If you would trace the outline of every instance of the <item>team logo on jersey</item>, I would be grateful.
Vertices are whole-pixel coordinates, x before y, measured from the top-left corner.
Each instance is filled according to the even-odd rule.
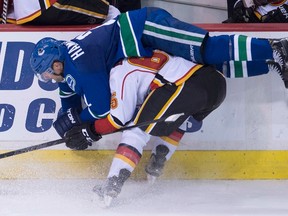
[[[113,92],[111,96],[111,104],[110,105],[111,109],[116,109],[118,106],[118,101],[116,96],[116,92]]]
[[[76,81],[69,73],[65,78],[66,82],[71,89],[75,92]]]
[[[43,48],[39,48],[38,51],[38,56],[40,56],[44,55],[45,51]]]

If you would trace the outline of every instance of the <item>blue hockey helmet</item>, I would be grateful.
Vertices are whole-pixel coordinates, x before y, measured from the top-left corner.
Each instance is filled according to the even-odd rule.
[[[60,41],[50,37],[46,37],[37,42],[30,58],[30,65],[38,79],[43,82],[48,82],[50,79],[45,76],[45,74],[50,73],[50,74],[54,72],[52,68],[51,69],[53,62],[57,60],[63,62],[64,60],[64,54],[63,49],[65,49],[63,43],[63,41]]]

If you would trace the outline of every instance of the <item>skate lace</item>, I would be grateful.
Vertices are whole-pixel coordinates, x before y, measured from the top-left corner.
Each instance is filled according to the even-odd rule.
[[[280,66],[275,65],[278,63],[273,63],[275,64],[268,64],[268,68],[270,72],[277,72],[279,74],[282,79],[283,79],[283,75],[281,70],[280,67]]]
[[[285,62],[283,58],[283,57],[279,51],[275,50],[273,52],[273,57],[275,62],[278,63],[281,68],[282,69],[283,69]],[[278,73],[281,73],[281,71],[278,71]]]

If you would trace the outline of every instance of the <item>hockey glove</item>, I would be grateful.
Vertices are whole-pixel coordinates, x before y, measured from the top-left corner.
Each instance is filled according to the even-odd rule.
[[[54,121],[53,126],[59,135],[63,138],[64,138],[65,133],[70,130],[73,126],[80,125],[81,123],[81,121],[78,113],[76,109],[72,108],[71,108],[67,110],[67,112],[59,116],[55,122]]]
[[[265,15],[262,18],[262,22],[265,23],[287,23],[288,21],[288,5],[284,4],[283,4],[276,9],[269,12]]]
[[[93,123],[84,123],[79,126],[76,126],[74,127],[65,134],[65,142],[67,147],[72,149],[75,150],[84,150],[88,148],[88,146],[92,146],[92,142],[100,140],[102,137],[100,134],[96,133],[95,128]]]

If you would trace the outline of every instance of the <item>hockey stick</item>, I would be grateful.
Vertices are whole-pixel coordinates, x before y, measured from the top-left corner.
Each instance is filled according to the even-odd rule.
[[[41,149],[48,147],[54,146],[65,142],[65,140],[63,137],[62,139],[58,139],[56,140],[43,143],[16,150],[0,154],[0,159],[25,153]],[[181,114],[176,114],[166,117],[161,117],[161,118],[148,121],[133,125],[129,126],[123,127],[113,132],[106,134],[102,134],[105,135],[106,135],[124,131],[127,130],[138,127],[146,126],[151,124],[164,121],[167,122],[173,122],[179,118],[181,116],[185,114],[183,113],[179,113]]]
[[[2,18],[2,24],[6,24],[8,11],[8,0],[4,0],[3,2],[3,6],[2,15],[1,14]]]

